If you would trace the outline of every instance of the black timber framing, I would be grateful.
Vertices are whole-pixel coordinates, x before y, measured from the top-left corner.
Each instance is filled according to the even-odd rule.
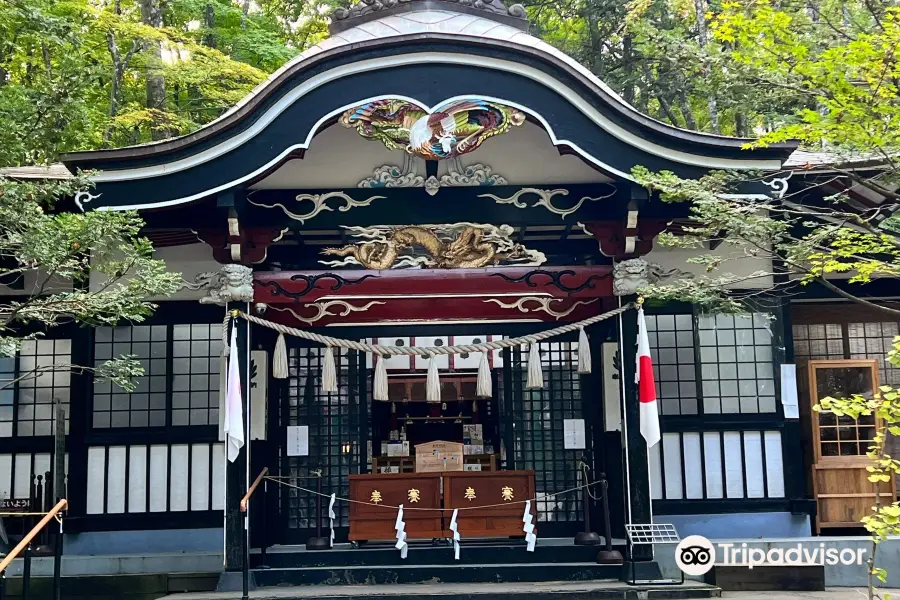
[[[170,448],[174,444],[218,443],[217,426],[185,426],[109,428],[98,429],[91,426],[94,404],[92,378],[90,374],[73,375],[72,380],[70,428],[67,444],[69,455],[69,471],[67,484],[70,506],[67,521],[67,532],[75,533],[103,531],[203,528],[222,527],[222,511],[146,512],[136,513],[86,514],[88,448],[95,447],[108,447],[138,445],[166,445]],[[221,307],[202,305],[195,301],[160,302],[154,314],[140,325],[160,325],[220,323],[225,313]],[[93,365],[95,329],[86,327],[74,328],[72,349],[73,363]],[[167,392],[167,413],[171,404],[171,392]],[[168,378],[172,378],[172,369],[168,368]],[[174,360],[170,351],[167,361]]]
[[[654,514],[667,515],[732,513],[741,512],[790,512],[794,514],[814,514],[815,504],[811,503],[803,461],[797,459],[804,451],[799,419],[786,420],[781,402],[776,402],[776,413],[762,413],[704,414],[703,391],[701,384],[700,346],[695,337],[695,369],[697,383],[697,414],[660,416],[660,433],[747,431],[781,431],[784,498],[690,499],[675,500],[659,499],[653,501]],[[790,325],[790,311],[786,308],[787,300],[779,298],[773,303],[749,307],[773,314],[772,328],[773,367],[775,371],[776,398],[781,398],[779,365],[793,361]],[[696,337],[698,311],[691,304],[672,302],[664,305],[652,304],[647,307],[647,314],[691,314],[695,320],[694,327]],[[705,477],[703,483],[705,494]]]

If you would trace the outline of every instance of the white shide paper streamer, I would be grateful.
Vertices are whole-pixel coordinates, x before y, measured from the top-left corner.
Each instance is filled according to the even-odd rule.
[[[529,499],[525,504],[525,510],[523,518],[525,537],[527,545],[526,550],[529,552],[534,552],[537,537],[534,532],[535,526],[533,523],[533,516],[530,510],[531,506],[531,502]]]
[[[407,534],[405,531],[405,524],[403,520],[403,505],[401,504],[398,508],[398,513],[395,524],[395,528],[397,532],[396,537],[397,541],[395,545],[396,549],[400,550],[401,559],[407,558],[408,551]]]
[[[336,515],[334,510],[334,506],[336,501],[336,493],[333,493],[330,498],[328,510],[330,522],[330,548],[331,546],[333,549],[335,536],[334,527],[334,522]]]
[[[458,531],[457,517],[458,515],[458,509],[454,509],[451,519],[450,523],[449,528],[453,533],[453,540],[454,554],[455,560],[460,560],[460,535]]]

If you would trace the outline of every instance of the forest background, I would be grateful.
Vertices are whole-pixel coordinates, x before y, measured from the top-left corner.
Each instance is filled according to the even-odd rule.
[[[215,119],[293,56],[326,37],[329,13],[349,0],[2,0],[0,8],[0,167],[54,162],[61,152],[131,145],[186,134]],[[856,2],[712,2],[701,0],[525,0],[534,34],[574,57],[645,114],[683,128],[739,136],[761,136],[784,127],[821,101],[793,84],[789,73],[778,73],[756,60],[748,60],[734,26],[744,35],[755,24],[789,27],[792,43],[801,52],[819,57],[831,47],[846,46],[855,29],[868,29],[885,17],[888,6],[876,0]]]

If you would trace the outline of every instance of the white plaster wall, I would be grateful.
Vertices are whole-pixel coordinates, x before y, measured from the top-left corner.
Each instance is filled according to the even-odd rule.
[[[154,254],[156,258],[164,260],[169,271],[181,273],[183,279],[187,282],[192,282],[197,275],[208,272],[218,271],[222,266],[213,259],[212,250],[206,243],[197,243],[189,245],[163,248],[156,249]],[[182,288],[173,295],[165,297],[153,297],[147,299],[152,301],[197,300],[206,295],[206,289],[196,290]],[[92,273],[91,280],[91,290],[98,290],[104,279],[96,274]]]
[[[718,269],[708,273],[703,265],[695,264],[687,262],[689,258],[700,255],[704,250],[655,247],[645,258],[652,263],[656,263],[667,269],[678,269],[693,274],[697,277],[707,277],[714,278],[731,274],[739,278],[748,277],[761,270],[771,274],[772,264],[769,258],[755,258],[743,256],[740,252],[723,245],[713,251],[704,251],[717,256],[727,258]],[[734,289],[765,289],[770,288],[774,285],[773,278],[769,275],[761,278],[743,279],[731,286]]]
[[[558,149],[552,142],[547,132],[539,125],[527,122],[519,127],[513,127],[506,133],[488,139],[476,150],[461,157],[460,162],[465,166],[478,163],[490,166],[495,174],[503,176],[510,184],[519,185],[562,184],[605,182],[611,180],[575,155],[560,155]],[[445,174],[453,161],[442,161],[439,165],[439,175]]]
[[[319,189],[348,188],[356,187],[359,181],[371,176],[374,169],[384,165],[403,165],[404,152],[398,151],[389,151],[381,142],[365,140],[353,129],[348,129],[338,124],[321,131],[312,141],[302,160],[298,159],[289,161],[263,180],[254,185],[252,189],[287,189],[296,188]],[[424,161],[419,161],[419,173],[425,174]]]
[[[312,141],[303,159],[291,160],[254,186],[253,189],[328,189],[356,187],[360,181],[371,176],[374,170],[385,165],[403,166],[405,152],[387,150],[381,142],[363,139],[355,130],[336,124],[320,132]],[[492,167],[494,173],[503,176],[512,185],[527,185],[604,182],[610,180],[575,155],[561,156],[544,129],[538,125],[527,122],[521,126],[486,140],[480,148],[461,157],[460,161],[463,166],[479,163]],[[447,173],[455,161],[440,161],[438,171],[439,176]],[[418,174],[425,175],[425,165],[422,159],[414,158]]]
[[[46,274],[44,272],[30,271],[23,274],[24,280],[24,289],[13,289],[0,284],[0,296],[15,296],[30,295],[38,293],[43,286],[45,293],[55,293],[71,291],[72,287],[71,281],[60,277],[53,277],[48,283]]]

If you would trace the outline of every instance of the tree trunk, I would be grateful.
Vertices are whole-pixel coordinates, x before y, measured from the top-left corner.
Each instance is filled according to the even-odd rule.
[[[678,94],[678,101],[682,114],[685,123],[685,127],[692,130],[697,130],[698,128],[697,122],[687,96],[682,89]]]
[[[741,137],[749,137],[749,130],[747,118],[745,113],[738,109],[736,109],[734,118],[735,118],[735,131],[736,136]]]
[[[244,0],[242,4],[241,28],[242,29],[246,29],[246,23],[249,12],[250,6],[250,0]]]
[[[109,120],[103,134],[103,146],[108,147],[111,140],[112,130],[112,120],[117,116],[120,106],[121,85],[128,65],[135,53],[140,49],[141,45],[138,39],[134,41],[131,49],[126,53],[124,57],[120,54],[114,35],[111,31],[107,31],[107,46],[110,54],[113,67],[113,73],[110,85],[110,101],[108,114]]]
[[[625,84],[623,92],[623,97],[628,103],[633,105],[635,100],[635,88],[633,38],[631,34],[626,34],[623,39],[623,64],[625,75]]]
[[[144,40],[144,50],[150,57],[145,81],[146,85],[146,107],[154,111],[164,111],[166,107],[166,94],[165,79],[161,71],[162,61],[162,49],[161,42],[154,40]],[[157,28],[161,28],[163,23],[160,0],[140,0],[141,23]],[[160,115],[154,112],[153,122],[151,126],[151,137],[154,141],[171,137],[171,132],[160,120]]]
[[[204,17],[204,23],[206,30],[206,32],[202,39],[203,46],[204,45],[211,48],[216,48],[216,40],[213,32],[214,22],[214,11],[212,3],[208,3],[205,8]]]
[[[676,127],[682,127],[681,123],[678,119],[676,114],[672,108],[668,100],[661,94],[657,95],[657,99],[659,103],[662,110],[672,125]]]
[[[706,0],[694,0],[694,4],[698,30],[698,40],[703,56],[703,75],[708,80],[710,71],[706,55],[708,44],[708,30],[706,18],[706,13],[708,9]],[[711,89],[707,99],[711,131],[715,133],[720,133],[718,109],[715,95]]]

